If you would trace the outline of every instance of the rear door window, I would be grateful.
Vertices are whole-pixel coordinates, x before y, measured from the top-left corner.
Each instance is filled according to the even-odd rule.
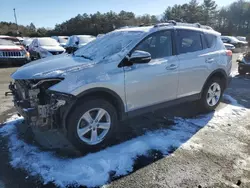
[[[201,36],[201,32],[196,31],[182,30],[178,30],[177,33],[177,44],[178,52],[181,54],[193,52],[199,51],[203,49],[202,45]]]

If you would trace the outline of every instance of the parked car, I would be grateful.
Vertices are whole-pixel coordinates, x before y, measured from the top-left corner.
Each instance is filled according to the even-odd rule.
[[[217,107],[228,84],[232,65],[232,52],[226,49],[220,38],[220,34],[210,28],[196,24],[170,22],[151,26],[115,30],[81,48],[71,55],[64,54],[58,58],[50,58],[42,60],[38,63],[27,64],[16,71],[11,76],[15,82],[10,87],[14,95],[14,103],[20,114],[24,116],[26,121],[35,133],[41,130],[49,132],[56,130],[63,135],[76,147],[80,149],[96,149],[107,145],[121,125],[119,121],[161,108],[168,107],[189,101],[198,101],[197,105],[204,111],[212,111]],[[27,101],[22,104],[18,101]],[[22,95],[23,91],[27,95]]]
[[[247,53],[243,53],[242,56],[241,54],[237,60],[238,64],[238,73],[241,75],[243,75],[247,73],[250,73],[250,52],[245,52]]]
[[[2,39],[0,39],[0,64],[4,63],[9,64],[24,64],[28,62],[29,62],[30,59],[29,54],[25,49],[24,47],[20,46],[17,45],[10,40]]]
[[[98,34],[96,38],[99,38],[104,36],[106,34]]]
[[[9,36],[5,36],[3,35],[1,36],[0,34],[0,39],[3,39],[8,40],[15,44],[19,46],[23,46],[22,45],[18,38]]]
[[[237,48],[240,48],[248,46],[248,43],[243,41],[238,40],[236,37],[230,36],[221,36],[221,38],[224,43],[228,43],[233,45]]]
[[[23,42],[24,38],[22,37],[16,37],[20,42],[21,44]]]
[[[247,42],[246,37],[241,36],[237,36],[236,38],[241,41],[246,42]]]
[[[52,36],[51,38],[55,39],[61,46],[65,48],[67,42],[69,37],[67,36]]]
[[[69,38],[66,44],[66,52],[71,53],[75,52],[78,49],[90,42],[96,39],[96,37],[89,35],[74,35],[70,37]]]
[[[22,40],[22,45],[24,46],[27,51],[29,51],[29,45],[32,43],[33,39],[31,38],[24,38],[23,42]]]
[[[31,60],[43,58],[54,55],[58,55],[64,53],[65,51],[66,50],[62,47],[60,45],[56,40],[49,37],[45,37],[41,38],[37,38],[33,39],[32,43],[29,46],[29,50],[31,58]]]
[[[233,52],[235,50],[235,46],[231,44],[227,43],[223,43],[227,50],[231,50]]]

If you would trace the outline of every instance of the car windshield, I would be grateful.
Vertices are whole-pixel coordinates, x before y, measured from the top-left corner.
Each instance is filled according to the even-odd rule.
[[[60,43],[66,43],[68,39],[68,37],[59,37],[58,40]]]
[[[38,40],[40,45],[43,46],[58,46],[59,45],[57,41],[55,39],[49,38],[39,38]]]
[[[82,44],[88,43],[94,40],[96,38],[93,36],[78,36],[79,40],[79,43]]]
[[[136,44],[141,39],[144,34],[144,32],[140,31],[116,31],[107,34],[102,37],[98,38],[90,43],[89,43],[81,48],[75,52],[75,56],[84,56],[93,59],[93,60],[98,59],[103,59],[109,56],[111,56],[119,52],[124,48],[131,44]]]
[[[14,41],[4,39],[0,39],[0,45],[16,45],[12,42]]]

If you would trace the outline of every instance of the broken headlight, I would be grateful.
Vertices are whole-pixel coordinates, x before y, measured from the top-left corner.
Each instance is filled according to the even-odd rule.
[[[47,89],[52,86],[58,83],[64,79],[62,78],[51,78],[49,79],[45,79],[37,81],[36,83],[31,86],[34,90],[36,88]]]

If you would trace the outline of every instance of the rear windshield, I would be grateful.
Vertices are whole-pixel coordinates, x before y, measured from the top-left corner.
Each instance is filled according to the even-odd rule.
[[[57,41],[55,39],[49,38],[39,38],[38,40],[40,45],[43,46],[58,46],[59,45]]]

